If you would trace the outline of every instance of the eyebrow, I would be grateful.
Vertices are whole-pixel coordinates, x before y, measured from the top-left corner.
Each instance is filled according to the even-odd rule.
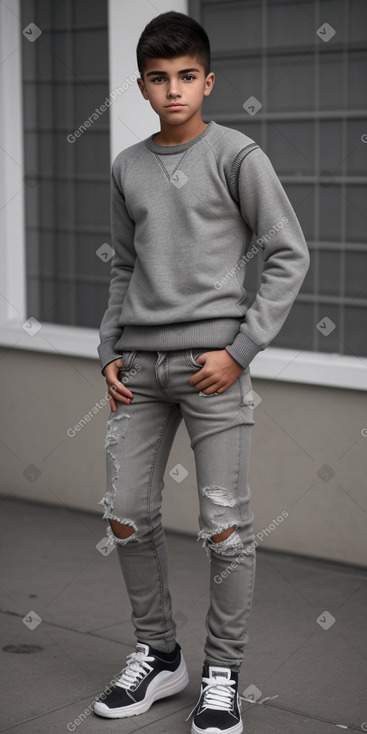
[[[199,73],[200,71],[199,69],[195,68],[187,68],[189,69],[184,69],[179,71],[178,74],[181,74],[190,72],[195,71]],[[167,73],[168,72],[162,71],[152,71],[146,74],[147,77],[154,75],[163,75]]]

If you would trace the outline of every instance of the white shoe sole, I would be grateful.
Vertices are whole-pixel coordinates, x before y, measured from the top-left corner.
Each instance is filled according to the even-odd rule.
[[[192,723],[191,734],[242,734],[243,730],[243,724],[241,720],[240,722],[233,727],[229,729],[221,730],[215,727],[211,727],[209,728],[203,729],[196,727],[194,723]]]
[[[109,708],[105,703],[96,701],[93,707],[94,712],[98,715],[109,718],[122,718],[140,714],[146,712],[156,700],[176,694],[185,688],[189,682],[189,678],[187,668],[181,652],[181,661],[179,666],[175,672],[163,671],[157,675],[148,687],[144,700],[126,707],[116,708]]]

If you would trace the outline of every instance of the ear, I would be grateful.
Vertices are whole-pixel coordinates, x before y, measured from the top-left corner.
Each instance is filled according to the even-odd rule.
[[[206,78],[205,81],[205,85],[204,96],[209,96],[213,88],[215,81],[215,76],[214,72],[210,72]]]
[[[138,78],[137,81],[138,86],[145,100],[148,100],[148,95],[145,88],[145,84],[142,78]]]

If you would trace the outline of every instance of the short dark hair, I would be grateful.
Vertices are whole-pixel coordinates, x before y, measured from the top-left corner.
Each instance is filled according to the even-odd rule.
[[[153,18],[145,27],[139,39],[136,50],[138,67],[142,78],[146,67],[146,59],[151,58],[172,58],[176,56],[188,55],[197,57],[205,72],[205,78],[210,72],[210,44],[209,39],[204,29],[197,21],[183,13],[174,11],[168,11]]]

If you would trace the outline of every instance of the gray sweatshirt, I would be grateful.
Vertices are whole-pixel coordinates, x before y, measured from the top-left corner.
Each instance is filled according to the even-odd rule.
[[[284,323],[309,268],[310,256],[300,224],[270,160],[257,143],[241,132],[210,121],[202,133],[186,143],[170,146],[157,145],[151,136],[119,153],[113,162],[111,180],[111,229],[113,254],[108,306],[101,323],[98,351],[102,368],[122,355],[122,350],[175,350],[193,347],[226,349],[244,369],[260,350],[264,350],[275,337]],[[249,308],[244,283],[247,261],[262,257],[262,279],[254,301]]]

